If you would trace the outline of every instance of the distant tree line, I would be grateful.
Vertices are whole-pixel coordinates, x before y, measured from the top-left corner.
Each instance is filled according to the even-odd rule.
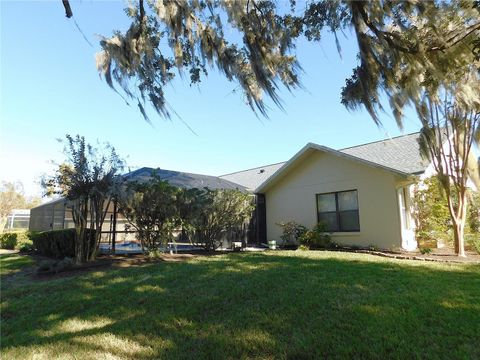
[[[37,206],[41,204],[41,197],[29,197],[25,196],[22,183],[18,182],[2,182],[0,186],[0,231],[2,231],[6,223],[7,217],[13,209],[30,209]]]

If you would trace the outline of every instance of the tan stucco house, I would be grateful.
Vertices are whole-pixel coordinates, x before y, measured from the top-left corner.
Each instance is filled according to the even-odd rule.
[[[246,243],[265,244],[270,240],[281,241],[282,229],[280,223],[294,221],[312,229],[320,221],[327,224],[333,240],[338,244],[365,247],[373,246],[383,249],[400,249],[412,250],[417,248],[411,202],[414,183],[434,174],[433,166],[420,156],[419,133],[406,135],[338,150],[312,143],[307,144],[288,161],[254,168],[220,176],[201,175],[161,169],[141,168],[125,175],[126,179],[140,180],[151,177],[154,171],[160,178],[176,186],[188,188],[237,189],[255,194],[256,207],[255,214],[246,233]],[[73,226],[66,204],[66,199],[59,199],[31,210],[30,229],[39,231],[66,228]],[[127,238],[128,232],[124,229],[125,223],[114,206],[106,218],[111,219],[104,224],[107,236]]]
[[[257,194],[257,217],[259,236],[262,241],[273,240],[279,241],[283,229],[277,224],[288,221],[294,221],[311,228],[321,221],[326,223],[334,241],[339,244],[365,247],[372,246],[383,249],[399,249],[414,250],[417,246],[415,236],[411,205],[411,197],[413,184],[429,171],[429,163],[420,156],[418,140],[419,133],[407,135],[339,150],[311,143],[307,144],[287,162],[275,164],[226,175],[220,177],[233,182],[241,184]]]

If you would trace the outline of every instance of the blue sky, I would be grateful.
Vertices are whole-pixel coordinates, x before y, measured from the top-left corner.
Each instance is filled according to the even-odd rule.
[[[89,142],[107,141],[114,145],[132,169],[147,166],[214,175],[218,175],[286,160],[308,142],[314,142],[337,149],[416,131],[420,126],[413,113],[408,111],[403,132],[399,131],[390,113],[381,117],[384,127],[379,129],[365,111],[349,112],[340,104],[340,90],[356,63],[356,46],[353,38],[340,37],[344,57],[340,59],[332,36],[326,34],[321,44],[301,41],[297,49],[299,60],[305,71],[301,78],[306,90],[297,90],[292,94],[282,91],[285,112],[272,105],[268,119],[258,119],[245,104],[241,94],[231,92],[237,87],[211,70],[208,79],[198,87],[190,87],[188,81],[178,78],[166,90],[168,101],[182,119],[163,120],[150,111],[153,127],[144,121],[136,106],[129,106],[100,79],[95,67],[95,53],[99,50],[97,34],[109,36],[113,29],[124,29],[128,24],[121,2],[84,0],[71,3],[76,20],[93,47],[88,44],[72,21],[65,18],[61,1],[41,2],[1,1],[0,134],[1,168],[0,181],[22,181],[28,195],[40,194],[41,190],[38,184],[41,175],[52,171],[51,160],[60,161],[62,147],[56,140],[68,133],[84,135]],[[196,131],[194,135],[181,121]]]

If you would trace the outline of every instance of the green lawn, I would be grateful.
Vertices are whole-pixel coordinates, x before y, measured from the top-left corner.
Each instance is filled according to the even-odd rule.
[[[24,267],[33,265],[34,261],[28,256],[21,255],[17,254],[0,254],[0,276],[11,275],[19,271]]]
[[[20,285],[2,284],[2,314],[1,343],[2,359],[161,359],[204,358],[208,359],[275,358],[378,358],[420,358],[469,359],[480,358],[480,266],[441,264],[394,260],[361,254],[298,251],[222,255],[177,263],[156,262],[137,267],[92,272],[78,276]]]

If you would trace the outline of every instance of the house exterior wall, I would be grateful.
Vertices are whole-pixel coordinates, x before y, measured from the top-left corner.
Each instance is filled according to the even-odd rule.
[[[314,151],[265,191],[266,205],[267,240],[275,240],[280,241],[282,230],[278,223],[292,220],[311,228],[317,223],[317,215],[316,194],[350,190],[358,190],[360,232],[354,232],[332,233],[332,240],[342,245],[353,245],[366,247],[372,245],[382,249],[391,249],[400,248],[402,244],[400,216],[396,189],[400,186],[400,178],[393,173],[319,151]]]

